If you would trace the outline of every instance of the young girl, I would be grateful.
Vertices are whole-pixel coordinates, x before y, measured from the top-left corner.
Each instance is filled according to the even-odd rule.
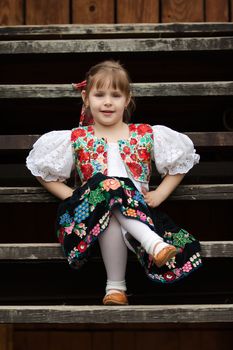
[[[79,84],[74,84],[75,88],[80,89],[84,104],[79,127],[68,131],[52,131],[42,136],[35,144],[27,159],[27,166],[45,188],[63,201],[59,206],[57,222],[57,234],[71,267],[79,268],[84,264],[94,243],[98,241],[105,266],[107,275],[106,294],[103,300],[104,305],[127,305],[125,274],[127,259],[127,247],[136,254],[148,277],[155,282],[168,283],[179,280],[199,267],[201,263],[199,251],[201,246],[188,232],[178,227],[164,214],[155,209],[168,197],[181,181],[186,173],[199,161],[199,157],[195,152],[192,141],[186,136],[164,126],[151,126],[147,124],[128,124],[130,112],[133,106],[133,102],[130,89],[130,82],[127,72],[117,61],[105,61],[91,68],[86,76],[86,80]],[[163,178],[162,182],[154,191],[150,191],[148,185],[151,173],[151,160],[155,161],[156,168]],[[73,169],[78,173],[82,184],[74,190],[65,184]]]

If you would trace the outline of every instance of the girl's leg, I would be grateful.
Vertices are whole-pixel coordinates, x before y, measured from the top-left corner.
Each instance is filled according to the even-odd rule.
[[[119,210],[120,209],[115,209],[113,213],[123,228],[133,236],[136,240],[140,242],[140,243],[147,253],[153,255],[155,260],[157,255],[164,250],[164,253],[166,253],[165,257],[162,257],[162,261],[159,262],[158,262],[157,266],[161,266],[161,262],[164,264],[170,258],[175,255],[176,249],[172,246],[165,243],[161,237],[152,230],[145,224],[137,220],[133,219],[126,218]],[[164,259],[165,258],[165,262]]]
[[[99,236],[99,243],[102,256],[106,270],[107,276],[106,294],[118,291],[126,291],[126,287],[125,276],[127,260],[127,247],[124,241],[122,234],[121,227],[119,223],[114,216],[112,216],[109,225],[107,229],[104,233]]]

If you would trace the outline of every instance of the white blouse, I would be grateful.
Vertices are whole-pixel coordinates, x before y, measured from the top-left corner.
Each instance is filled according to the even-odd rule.
[[[39,176],[46,181],[64,181],[70,177],[71,172],[75,166],[70,138],[71,134],[71,130],[64,130],[60,131],[52,131],[41,136],[35,143],[26,160],[26,166],[34,176]],[[180,173],[187,173],[193,166],[199,162],[200,157],[196,152],[193,143],[189,137],[183,134],[164,126],[157,125],[153,126],[154,140],[154,149],[152,153],[152,158],[155,162],[156,167],[158,172],[163,176],[167,174],[174,175]],[[120,155],[117,143],[108,143],[108,175],[113,176],[130,177],[133,181],[138,189],[141,190],[141,183],[133,179],[127,172]]]

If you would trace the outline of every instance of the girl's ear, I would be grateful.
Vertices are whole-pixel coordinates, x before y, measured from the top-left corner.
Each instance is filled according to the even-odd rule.
[[[126,102],[126,109],[130,103],[132,96],[132,94],[130,93]]]
[[[87,101],[85,100],[87,100],[86,95],[86,90],[82,90],[81,92],[81,96],[84,103],[84,105]]]

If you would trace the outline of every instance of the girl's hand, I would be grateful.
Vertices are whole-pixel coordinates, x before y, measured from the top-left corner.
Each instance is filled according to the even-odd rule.
[[[162,201],[160,200],[158,195],[157,195],[155,190],[153,191],[148,191],[144,188],[142,188],[142,192],[146,203],[147,203],[147,205],[153,208],[154,208],[160,205]]]

